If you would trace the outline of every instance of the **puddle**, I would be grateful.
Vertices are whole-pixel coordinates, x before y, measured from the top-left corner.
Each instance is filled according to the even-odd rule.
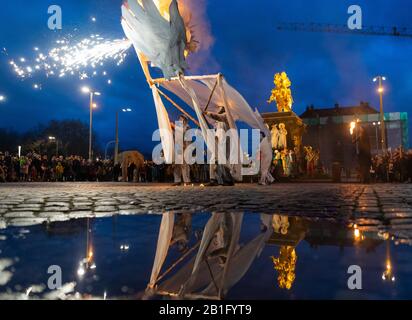
[[[412,252],[410,248],[410,225],[400,223],[402,219],[391,225],[383,225],[377,220],[362,219],[360,227],[349,221],[279,215],[265,215],[241,213],[181,214],[166,213],[162,215],[136,215],[81,219],[30,225],[13,226],[0,230],[0,299],[227,299],[412,299],[412,276]],[[352,265],[358,265],[362,271],[362,290],[349,290],[348,285],[348,268]],[[62,284],[59,290],[49,290],[52,285]]]

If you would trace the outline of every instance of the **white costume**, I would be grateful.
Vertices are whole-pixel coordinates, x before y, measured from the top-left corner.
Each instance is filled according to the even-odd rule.
[[[267,136],[261,140],[260,146],[261,176],[259,183],[260,184],[264,185],[272,183],[274,179],[270,173],[269,170],[271,166],[273,154],[270,141],[269,136]]]
[[[279,133],[278,148],[281,149],[286,149],[287,147],[287,131],[285,127],[285,124],[281,123],[279,125]]]
[[[183,183],[190,183],[190,167],[186,162],[184,158],[184,152],[187,146],[187,142],[184,141],[185,134],[189,127],[186,123],[180,121],[176,123],[175,130],[175,137],[183,137],[183,141],[179,141],[179,139],[175,139],[175,147],[176,157],[174,167],[174,183],[181,183],[183,178]]]

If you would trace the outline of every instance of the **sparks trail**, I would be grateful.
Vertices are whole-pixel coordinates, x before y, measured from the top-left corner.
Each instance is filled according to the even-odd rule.
[[[123,63],[131,44],[129,40],[125,39],[116,39],[114,40],[106,39],[96,34],[77,42],[70,40],[56,40],[58,46],[53,48],[46,54],[39,52],[39,48],[35,47],[36,56],[32,61],[22,57],[16,61],[11,59],[10,64],[19,78],[31,78],[35,73],[44,72],[47,77],[55,76],[62,77],[68,74],[73,75],[78,75],[81,80],[98,74],[96,70],[90,71],[90,69],[95,69],[104,65],[105,62],[114,62],[117,66]],[[104,71],[101,74],[106,77],[108,72]]]

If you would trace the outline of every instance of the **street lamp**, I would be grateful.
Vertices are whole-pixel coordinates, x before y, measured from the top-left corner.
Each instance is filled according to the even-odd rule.
[[[0,102],[4,102],[6,99],[6,97],[4,95],[0,95]]]
[[[93,90],[86,86],[85,86],[81,88],[81,90],[82,92],[90,95],[90,100],[89,107],[90,111],[89,139],[89,161],[93,160],[92,159],[92,133],[93,115],[93,108],[96,108],[97,106],[94,102],[93,104],[93,99],[94,95],[99,96],[101,95],[101,93]]]
[[[114,164],[117,164],[118,160],[119,142],[119,136],[118,138],[119,132],[119,124],[118,126],[119,111],[126,113],[128,112],[132,112],[132,109],[130,108],[123,108],[123,109],[116,111],[116,122],[115,141],[115,145],[114,160]]]
[[[373,126],[375,127],[375,131],[376,145],[376,150],[378,154],[379,152],[379,148],[378,133],[378,126],[382,125],[381,124],[380,120],[379,122],[373,122]]]
[[[57,140],[56,137],[53,136],[49,136],[48,138],[50,142],[55,142],[56,144],[56,156],[58,156],[59,144],[58,138]]]
[[[383,94],[384,92],[383,81],[386,81],[386,77],[382,76],[378,76],[373,79],[373,82],[378,82],[378,91],[380,99],[380,112],[381,132],[381,142],[382,152],[385,153],[386,145],[385,125],[384,120],[383,101]]]

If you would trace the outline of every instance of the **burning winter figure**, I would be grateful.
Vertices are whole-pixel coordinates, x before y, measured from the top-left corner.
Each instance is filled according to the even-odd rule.
[[[196,114],[196,118],[189,117],[191,121],[200,128],[209,151],[216,157],[218,153],[227,154],[226,148],[220,148],[215,154],[215,142],[216,134],[210,132],[208,120],[212,118],[212,114],[205,113],[208,109],[216,115],[216,128],[225,127],[220,133],[234,132],[238,141],[239,135],[237,129],[236,121],[242,121],[254,129],[260,129],[270,141],[270,135],[259,112],[253,110],[239,92],[229,85],[222,74],[189,76],[185,75],[188,66],[185,60],[186,56],[197,48],[187,19],[183,19],[180,9],[186,13],[185,1],[169,0],[127,0],[122,7],[122,26],[127,37],[132,42],[153,95],[159,127],[161,134],[161,142],[166,163],[172,163],[175,145],[168,111],[163,102],[164,98],[181,112],[187,114],[185,107],[190,107]],[[212,184],[216,184],[219,176],[222,184],[233,184],[233,178],[237,181],[242,181],[242,174],[250,174],[251,170],[244,170],[240,161],[242,152],[238,149],[231,153],[230,164],[224,164],[217,166],[212,161],[210,169]],[[149,66],[160,68],[165,78],[154,79],[151,75]],[[186,104],[182,107],[163,91],[164,88]],[[270,164],[270,156],[265,161]],[[218,106],[224,106],[220,110]]]
[[[176,0],[172,0],[167,14],[162,15],[153,0],[127,0],[122,7],[122,25],[126,35],[133,43],[138,54],[143,61],[150,62],[153,67],[157,67],[161,69],[165,78],[169,79],[181,73],[183,74],[187,67],[185,60],[185,54],[194,47],[188,40],[187,35],[187,29],[179,12],[178,4]],[[168,16],[169,20],[165,18]]]

